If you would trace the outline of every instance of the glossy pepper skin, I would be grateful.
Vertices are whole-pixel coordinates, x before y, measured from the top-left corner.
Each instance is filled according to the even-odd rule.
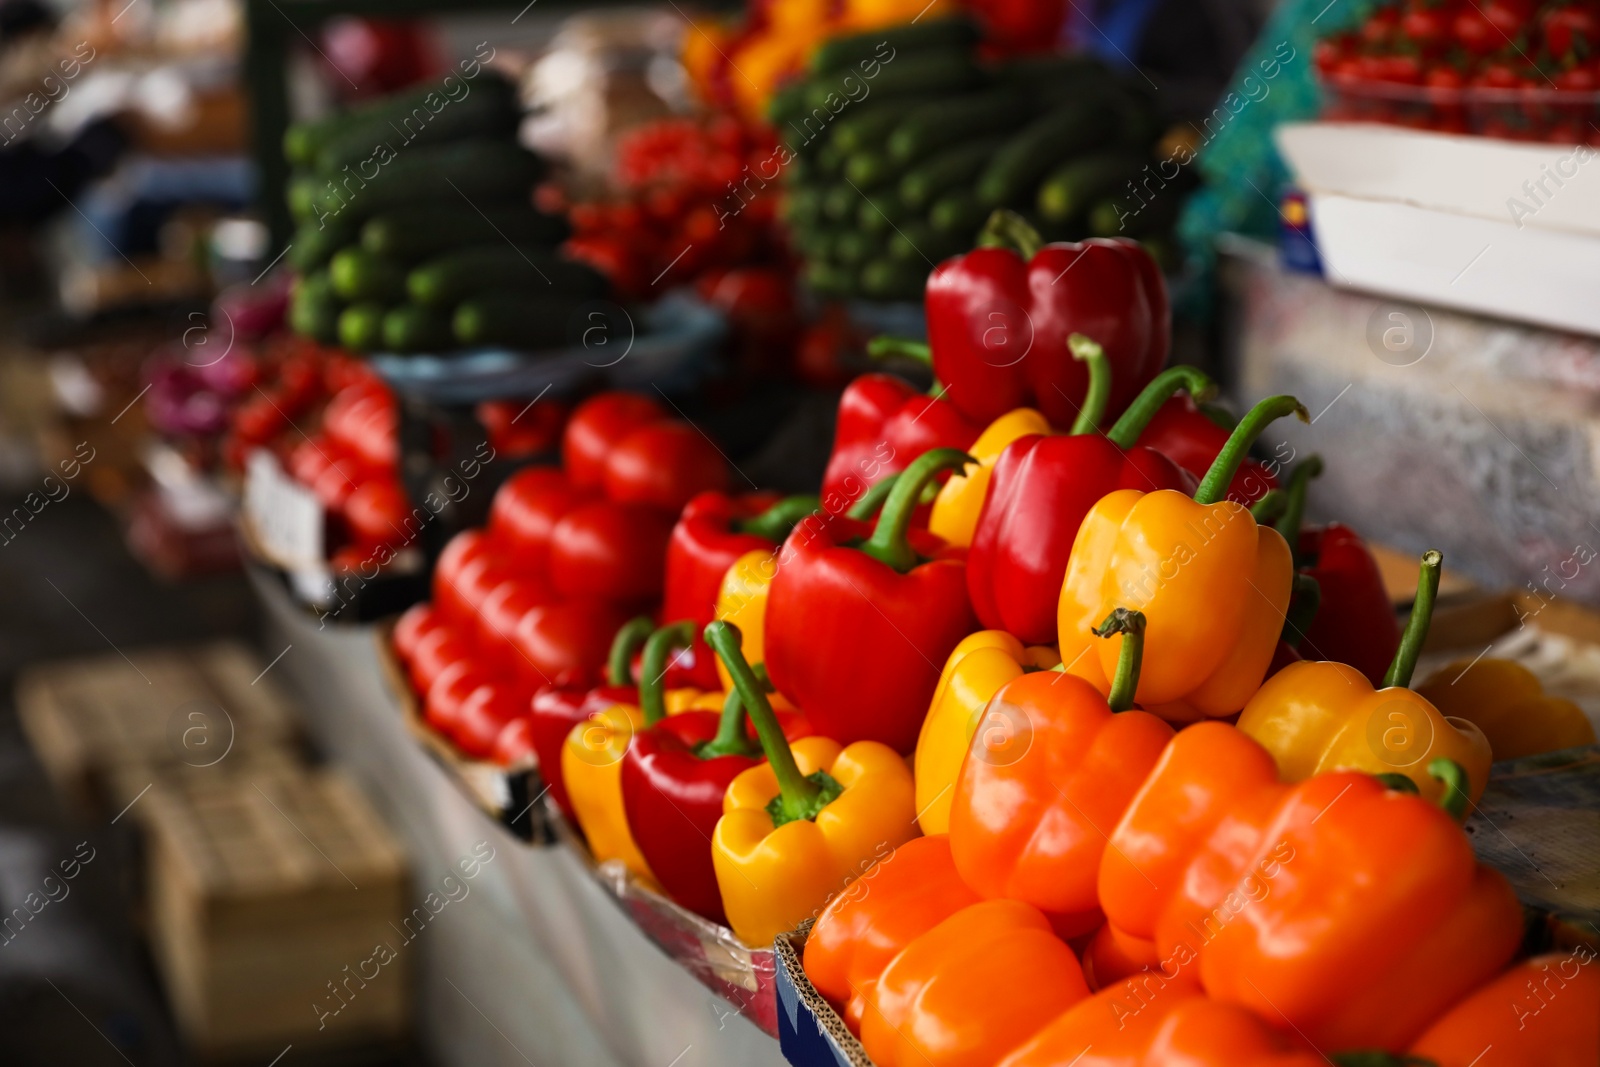
[[[870,373],[856,378],[841,394],[833,446],[823,480],[822,503],[828,514],[844,514],[873,484],[906,468],[915,458],[934,448],[964,449],[976,439],[983,425],[966,419],[948,401],[923,394],[901,379],[887,374]]]
[[[895,751],[873,741],[858,741],[846,747],[824,737],[805,737],[789,745],[765,696],[739,650],[738,635],[728,623],[717,622],[706,628],[704,637],[728,666],[767,760],[743,772],[730,783],[712,839],[712,856],[725,913],[732,929],[747,945],[764,946],[821,910],[829,898],[865,872],[887,851],[916,836],[913,786],[909,767]]]
[[[986,424],[1018,406],[1034,405],[1055,425],[1070,425],[1089,388],[1087,372],[1069,353],[1068,336],[1079,332],[1103,345],[1114,371],[1108,411],[1118,415],[1166,362],[1170,338],[1170,315],[1165,285],[1156,263],[1136,242],[1118,238],[1046,245],[1021,218],[1009,212],[996,212],[979,243],[1008,243],[1015,247],[982,247],[939,264],[926,283],[925,307],[934,372],[947,389],[948,400],[968,418]]]
[[[943,834],[948,832],[952,792],[963,761],[990,699],[1004,686],[1024,674],[1028,668],[1049,669],[1058,662],[1052,649],[1041,647],[1025,648],[1017,638],[1000,630],[982,630],[963,638],[947,659],[918,738],[914,759],[918,820],[924,834]]]
[[[777,571],[777,549],[765,549],[747,553],[734,562],[726,572],[718,592],[714,613],[715,619],[729,622],[739,631],[743,655],[752,665],[765,663],[765,616],[771,582]],[[722,690],[731,693],[734,688],[731,675],[719,657],[712,657],[715,663]],[[787,698],[775,692],[771,697],[775,707],[792,708]]]
[[[1386,687],[1375,690],[1362,673],[1341,663],[1294,662],[1267,680],[1244,708],[1239,719],[1239,729],[1261,743],[1273,755],[1284,778],[1294,782],[1333,769],[1360,769],[1374,774],[1397,773],[1408,777],[1426,797],[1437,800],[1443,787],[1427,770],[1431,760],[1442,757],[1457,761],[1468,773],[1470,801],[1476,803],[1486,786],[1493,757],[1487,737],[1469,721],[1447,717],[1407,684],[1426,635],[1442,561],[1438,552],[1424,554],[1416,603],[1404,638],[1386,677]]]
[[[1116,607],[1137,609],[1147,618],[1145,664],[1135,699],[1144,709],[1179,723],[1238,712],[1260,686],[1276,647],[1290,599],[1294,571],[1289,547],[1273,528],[1259,527],[1247,509],[1221,497],[1248,445],[1273,419],[1305,410],[1290,396],[1265,399],[1244,419],[1193,497],[1171,490],[1119,490],[1102,498],[1084,517],[1072,549],[1058,607],[1059,651],[1069,670],[1105,693],[1119,651],[1118,640],[1097,642],[1092,629]]]
[[[622,800],[629,830],[641,854],[664,891],[677,903],[716,923],[725,920],[711,856],[710,839],[721,816],[728,785],[738,774],[762,761],[759,747],[745,735],[743,702],[732,692],[720,711],[690,710],[648,721],[634,736],[621,763]],[[687,621],[661,628],[650,642],[686,645],[700,627]],[[647,679],[663,672],[668,650],[648,644],[640,672]],[[809,726],[800,715],[778,713],[781,728],[790,741],[809,734]]]
[[[641,603],[661,594],[667,548],[673,524],[667,512],[648,505],[598,500],[580,505],[564,515],[551,531],[549,553],[550,581],[558,593],[568,598],[593,597],[617,603]]]
[[[1038,910],[1017,900],[987,900],[960,910],[914,940],[889,964],[869,993],[861,1027],[861,1042],[876,1067],[990,1067],[1057,1014],[1089,995],[1076,958]]]
[[[1600,961],[1593,950],[1581,944],[1570,951],[1550,953],[1518,963],[1478,989],[1436,1020],[1409,1050],[1411,1056],[1420,1057],[1442,1067],[1588,1067],[1600,1061]]]
[[[903,843],[832,900],[817,919],[807,939],[803,960],[805,973],[819,993],[838,1009],[849,1030],[859,1036],[868,998],[886,967],[909,943],[959,911],[981,900],[957,875],[946,835],[919,837]]]
[[[1459,661],[1441,668],[1415,689],[1418,695],[1432,703],[1441,714],[1474,723],[1487,738],[1495,760],[1516,759],[1540,753],[1596,743],[1595,729],[1580,706],[1567,699],[1546,694],[1537,676],[1516,661],[1484,657],[1473,662]]]
[[[900,752],[911,752],[938,679],[938,665],[976,625],[967,599],[964,563],[958,558],[928,558],[914,549],[907,535],[919,493],[938,474],[971,461],[964,453],[939,448],[920,457],[898,478],[869,537],[854,546],[843,540],[853,525],[849,520],[811,518],[800,523],[786,542],[766,607],[765,662],[774,685],[808,715],[818,732],[844,743],[872,739]]]
[[[1094,343],[1075,336],[1075,350],[1100,380],[1092,387],[1071,435],[1026,436],[1009,445],[996,464],[968,557],[968,589],[978,618],[987,628],[1007,630],[1032,645],[1048,643],[1056,637],[1058,604],[1075,537],[1085,515],[1105,496],[1119,490],[1193,492],[1194,479],[1160,452],[1133,445],[1144,420],[1177,387],[1205,393],[1213,388],[1208,378],[1191,368],[1175,368],[1163,373],[1139,396],[1113,428],[1102,436],[1096,428],[1106,389],[1107,362]]]
[[[986,498],[993,468],[1011,443],[1022,437],[1049,434],[1052,427],[1042,414],[1030,408],[1018,408],[995,419],[975,439],[968,450],[978,463],[967,472],[952,474],[941,488],[930,510],[928,526],[930,532],[954,547],[967,547],[971,545]]]
[[[1142,619],[1126,613],[1115,617],[1125,649],[1112,702],[1077,676],[1054,671],[1025,674],[1007,684],[992,698],[957,779],[950,812],[950,840],[956,865],[964,880],[986,898],[1004,897],[1022,900],[1049,914],[1058,931],[1069,937],[1090,931],[1100,922],[1096,882],[1106,840],[1173,734],[1170,725],[1140,710],[1123,710],[1138,676]]]
[[[1190,396],[1178,395],[1167,400],[1156,413],[1139,437],[1138,444],[1158,450],[1198,479],[1203,477],[1226,443],[1235,425],[1234,420],[1211,404],[1203,406]],[[1246,457],[1228,483],[1226,498],[1249,507],[1279,485],[1276,463],[1268,464]]]

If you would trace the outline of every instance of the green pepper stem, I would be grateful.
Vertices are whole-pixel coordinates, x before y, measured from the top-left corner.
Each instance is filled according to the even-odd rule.
[[[1439,1067],[1437,1061],[1409,1055],[1396,1055],[1380,1050],[1358,1050],[1332,1054],[1327,1059],[1337,1067]]]
[[[1142,612],[1118,607],[1092,633],[1102,638],[1121,633],[1123,639],[1116,668],[1107,700],[1112,712],[1121,712],[1133,706],[1141,669],[1146,619]]]
[[[607,679],[610,685],[621,687],[632,685],[632,657],[653,631],[655,623],[647,616],[642,615],[629,620],[615,634],[608,656]]]
[[[1280,395],[1266,398],[1252,408],[1234,430],[1209,469],[1195,494],[1195,500],[1202,505],[1215,504],[1225,499],[1231,482],[1253,443],[1269,424],[1292,413],[1304,421],[1309,422],[1309,412],[1294,396]]]
[[[727,694],[721,711],[717,733],[711,740],[700,746],[697,753],[703,760],[729,755],[747,756],[756,754],[758,750],[749,737],[746,728],[742,697],[735,688]]]
[[[1427,768],[1430,775],[1444,785],[1444,791],[1439,799],[1439,804],[1452,819],[1459,823],[1465,819],[1470,802],[1466,772],[1460,763],[1441,757],[1430,761]]]
[[[918,563],[918,556],[909,544],[907,536],[914,513],[924,489],[935,477],[947,470],[960,469],[979,461],[957,448],[936,448],[923,453],[900,474],[883,505],[877,524],[872,534],[860,547],[861,551],[902,573],[910,570]]]
[[[868,488],[863,494],[847,511],[847,517],[861,521],[870,520],[880,509],[899,478],[899,474],[895,473],[885,477]]]
[[[1291,474],[1285,493],[1286,504],[1284,512],[1275,524],[1277,530],[1285,539],[1300,563],[1298,547],[1300,530],[1303,520],[1310,481],[1323,473],[1324,465],[1320,456],[1312,454],[1299,464]]]
[[[640,667],[639,691],[640,705],[645,726],[653,726],[666,716],[664,676],[669,666],[669,657],[672,651],[691,647],[695,625],[690,619],[659,627],[645,642]]]
[[[1195,368],[1186,366],[1174,366],[1157,375],[1135,398],[1105,436],[1113,443],[1125,450],[1132,448],[1161,407],[1181,389],[1200,402],[1216,394],[1217,386],[1207,375]]]
[[[978,235],[977,246],[1010,248],[1018,253],[1024,261],[1031,260],[1045,244],[1043,237],[1023,216],[1011,210],[997,209],[991,215]]]
[[[866,352],[870,359],[878,360],[899,357],[903,357],[927,366],[932,366],[931,346],[927,343],[907,338],[885,335],[881,335],[868,340]]]
[[[1288,500],[1287,495],[1282,489],[1272,488],[1250,507],[1252,518],[1257,522],[1258,526],[1271,524],[1281,517],[1287,507]]]
[[[1379,781],[1387,790],[1414,795],[1418,795],[1420,791],[1415,782],[1408,776],[1394,772],[1387,772],[1374,775],[1375,779]]]
[[[1072,436],[1097,432],[1108,403],[1112,384],[1112,369],[1101,345],[1084,335],[1074,332],[1068,339],[1068,345],[1074,359],[1088,364],[1089,383],[1083,403],[1069,432]]]
[[[758,515],[737,522],[733,525],[740,532],[755,535],[774,543],[781,543],[795,526],[808,515],[820,511],[820,499],[812,495],[796,495],[783,498]]]
[[[1314,577],[1306,574],[1295,574],[1291,599],[1285,619],[1285,624],[1280,639],[1291,648],[1298,650],[1320,606],[1321,598],[1320,585]]]
[[[789,820],[814,817],[816,804],[823,790],[801,772],[769,702],[742,652],[742,636],[737,626],[719,619],[708,625],[703,634],[705,642],[721,657],[757,734],[763,754],[772,768],[779,787],[780,803]]]
[[[1437,550],[1429,550],[1422,555],[1417,589],[1410,615],[1398,648],[1383,681],[1383,687],[1408,687],[1427,637],[1439,585],[1442,567],[1442,554]]]

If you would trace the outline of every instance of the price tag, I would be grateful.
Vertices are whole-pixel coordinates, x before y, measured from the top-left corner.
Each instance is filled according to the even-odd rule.
[[[274,454],[263,448],[251,453],[247,461],[244,500],[245,518],[257,543],[272,562],[290,570],[325,569],[324,512],[320,502],[311,490],[290,478],[282,468]]]

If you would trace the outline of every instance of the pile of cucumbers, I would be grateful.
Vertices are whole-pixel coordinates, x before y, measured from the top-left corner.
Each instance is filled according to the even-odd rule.
[[[1050,240],[1073,239],[1095,234],[1148,238],[1171,226],[1180,198],[1173,189],[1169,206],[1131,213],[1119,205],[1150,162],[1162,128],[1149,92],[1089,56],[1048,56],[986,66],[977,56],[978,30],[964,17],[934,20],[834,39],[815,51],[807,76],[776,94],[769,115],[788,151],[784,210],[811,289],[823,295],[886,300],[920,300],[927,276],[943,258],[971,249],[988,216],[998,207],[1020,211]]]
[[[298,275],[289,314],[292,330],[358,351],[433,353],[491,345],[537,350],[565,344],[575,310],[610,290],[605,278],[586,265],[563,259],[556,249],[571,234],[565,217],[545,214],[532,207],[532,187],[546,175],[545,162],[515,141],[521,114],[513,84],[490,70],[469,79],[445,79],[452,91],[429,85],[315,122],[295,124],[286,132],[283,149],[294,170],[286,191],[298,227],[285,258]]]

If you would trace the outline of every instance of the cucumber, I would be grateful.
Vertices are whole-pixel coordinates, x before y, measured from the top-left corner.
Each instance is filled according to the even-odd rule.
[[[975,187],[976,199],[985,208],[1017,206],[1031,201],[1040,183],[1056,165],[1110,140],[1117,132],[1117,114],[1113,109],[1093,106],[1071,106],[1035,121],[1013,136],[994,156],[980,175]]]
[[[771,96],[768,104],[767,117],[770,124],[782,131],[787,124],[804,114],[804,82],[796,82],[785,86]]]
[[[861,198],[861,194],[847,184],[842,183],[827,188],[822,200],[822,213],[824,219],[833,222],[844,222],[853,217]]]
[[[484,203],[526,197],[531,187],[545,175],[545,167],[540,158],[510,142],[476,140],[444,145],[414,147],[394,155],[385,165],[377,166],[375,176],[365,180],[353,170],[342,171],[336,178],[328,176],[316,199],[319,214],[337,216],[350,212],[355,219],[366,219],[383,212],[422,203],[459,204]]]
[[[1037,207],[1041,216],[1050,221],[1061,222],[1081,217],[1099,200],[1120,186],[1128,178],[1137,172],[1141,162],[1139,158],[1125,152],[1112,151],[1089,154],[1063,164],[1049,174],[1038,190]]]
[[[856,273],[842,265],[814,260],[807,263],[805,274],[805,280],[808,287],[818,294],[828,296],[845,296],[852,295],[856,287]]]
[[[883,243],[857,230],[847,230],[839,234],[833,245],[833,260],[841,265],[854,267],[864,263],[883,251]]]
[[[598,297],[607,294],[608,285],[604,277],[587,265],[564,259],[545,249],[517,247],[501,244],[466,248],[428,262],[412,270],[406,280],[407,291],[414,301],[425,306],[440,309],[449,308],[474,295],[495,290],[507,290],[548,295],[559,294],[580,297]]]
[[[292,164],[303,166],[314,165],[322,151],[342,137],[348,137],[352,132],[381,121],[400,122],[420,105],[428,112],[426,101],[430,94],[435,94],[435,102],[446,100],[434,117],[436,122],[453,108],[471,110],[482,105],[465,106],[472,99],[492,98],[516,100],[516,88],[507,78],[495,71],[484,71],[471,80],[461,79],[469,88],[467,94],[452,100],[447,96],[442,82],[417,86],[366,105],[330,115],[321,119],[293,124],[285,132],[283,146],[285,155]]]
[[[939,257],[933,254],[933,246],[939,237],[929,224],[920,220],[907,220],[888,240],[887,249],[889,258],[897,262],[929,266],[929,259],[936,263]]]
[[[1183,193],[1178,190],[1159,190],[1141,204],[1140,198],[1126,192],[1125,185],[1114,195],[1108,196],[1092,207],[1088,213],[1087,224],[1090,234],[1096,236],[1121,236],[1140,239],[1168,232],[1176,220],[1185,201]]]
[[[457,340],[464,345],[501,345],[529,351],[541,351],[582,345],[595,349],[600,345],[633,336],[634,325],[621,308],[585,308],[568,297],[506,292],[489,292],[462,303],[455,311],[452,323]]]
[[[341,305],[334,291],[327,270],[321,270],[303,277],[294,288],[288,316],[290,328],[296,333],[313,338],[325,344],[335,344],[338,340],[338,322]]]
[[[974,242],[988,215],[978,204],[970,192],[959,189],[946,194],[936,201],[929,210],[928,219],[933,229],[942,235]]]
[[[890,159],[903,166],[924,159],[939,150],[984,136],[1016,129],[1031,117],[1031,110],[1024,94],[1012,88],[1002,88],[965,99],[917,106],[889,135],[886,146]]]
[[[297,172],[290,175],[285,187],[285,200],[292,218],[299,223],[311,223],[316,219],[321,194],[326,181],[311,172]]]
[[[439,352],[456,347],[449,317],[440,312],[413,304],[403,304],[389,310],[383,319],[381,331],[382,346],[385,351],[400,353]]]
[[[485,84],[505,87],[501,92],[490,91],[482,85],[473,85],[466,96],[451,102],[441,92],[434,101],[447,101],[436,112],[420,100],[413,107],[343,124],[316,154],[316,168],[324,173],[336,173],[346,166],[355,168],[374,156],[380,143],[392,152],[403,153],[412,148],[480,137],[489,137],[512,141],[521,117],[515,93],[503,78]]]
[[[853,153],[879,148],[891,134],[915,109],[910,103],[892,101],[881,105],[869,105],[858,113],[846,113],[833,125],[830,142],[846,153]]]
[[[329,272],[334,292],[345,301],[395,303],[403,299],[405,292],[405,277],[401,268],[391,261],[358,247],[346,247],[335,254],[330,262]]]
[[[918,210],[928,207],[936,197],[948,190],[970,183],[981,173],[1005,142],[1002,137],[986,138],[943,150],[904,175],[898,187],[901,198],[909,209]]]
[[[896,190],[887,189],[875,192],[870,199],[863,198],[856,215],[856,224],[863,233],[882,238],[886,234],[892,233],[895,225],[910,217],[911,213]]]
[[[817,224],[822,219],[822,203],[823,189],[803,186],[789,190],[782,203],[781,213],[784,220],[794,229],[803,229]]]
[[[851,155],[847,160],[844,172],[844,177],[862,191],[870,190],[889,183],[899,174],[899,168],[882,151],[864,151]]]
[[[816,154],[817,171],[824,178],[835,177],[841,173],[848,155],[830,141],[820,147]]]
[[[930,96],[943,93],[954,94],[985,84],[988,76],[965,50],[943,49],[898,58],[892,63],[884,64],[876,78],[869,81],[856,72],[822,74],[807,83],[804,101],[808,118],[829,114],[838,114],[853,101],[858,103],[869,98],[919,97],[924,101]],[[829,105],[843,101],[836,108]]]
[[[901,52],[912,53],[934,49],[971,49],[979,41],[979,30],[974,22],[964,17],[950,17],[876,29],[825,41],[812,54],[810,68],[813,74],[858,69],[862,62],[876,60],[882,65],[901,58]]]
[[[881,300],[912,301],[921,299],[929,272],[925,264],[919,259],[915,265],[886,258],[881,258],[872,261],[862,267],[859,273],[860,290],[864,295]]]
[[[383,345],[383,327],[387,309],[383,304],[373,301],[354,304],[346,308],[338,317],[337,330],[339,343],[344,347],[358,351],[375,351]]]
[[[434,207],[415,207],[383,213],[367,220],[360,230],[361,246],[368,251],[400,262],[416,262],[463,246],[507,240],[517,244],[556,246],[570,236],[571,228],[564,217],[540,213],[525,204],[481,205],[482,212],[467,204],[447,204]]]
[[[329,224],[320,228],[313,224],[306,224],[297,228],[284,258],[291,268],[303,275],[324,266],[334,254],[354,240],[355,235],[348,226],[338,224],[336,220],[329,220]]]
[[[1048,98],[1057,98],[1064,93],[1076,90],[1090,83],[1116,84],[1118,77],[1099,57],[1081,53],[1067,56],[1048,54],[1017,58],[1007,61],[996,76],[1001,83],[1022,88],[1033,94],[1042,94]]]
[[[838,237],[841,231],[824,228],[816,228],[799,235],[802,251],[809,260],[830,260]]]

